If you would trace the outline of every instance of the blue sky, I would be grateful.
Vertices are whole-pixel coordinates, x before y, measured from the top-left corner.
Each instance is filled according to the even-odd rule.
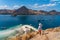
[[[47,11],[54,10],[60,11],[60,0],[0,0],[0,9],[17,9],[21,7],[21,6],[25,6],[30,9],[37,10],[43,10]]]

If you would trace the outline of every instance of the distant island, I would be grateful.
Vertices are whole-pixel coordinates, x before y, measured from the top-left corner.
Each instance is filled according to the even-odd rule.
[[[3,9],[5,10],[0,10],[0,14],[7,15],[14,15],[12,16],[21,15],[59,15],[60,13],[60,12],[55,11],[57,10],[52,10],[48,12],[43,10],[36,10],[28,9],[27,7],[23,6],[22,7],[15,10],[11,10]]]

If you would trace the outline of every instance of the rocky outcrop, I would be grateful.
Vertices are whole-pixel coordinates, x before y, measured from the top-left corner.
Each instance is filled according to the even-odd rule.
[[[19,35],[19,34],[15,36],[8,37],[7,40],[58,40],[56,39],[60,40],[60,27],[56,27],[58,28],[51,28],[44,30],[42,30],[42,35],[41,35],[36,31],[29,32],[28,34]]]
[[[16,33],[15,35],[11,35],[11,36],[9,36],[6,38],[6,40],[28,40],[34,37],[35,35],[39,34],[36,32],[36,29],[28,25],[24,25],[24,26],[22,26],[21,28],[18,29],[16,29],[17,31],[15,32]],[[30,30],[29,33],[26,34],[22,31],[25,30],[25,28],[26,26],[31,29]],[[23,32],[23,33],[22,32]],[[22,34],[21,34],[22,33]]]
[[[41,35],[38,34],[31,39],[29,40],[60,40],[60,27],[56,27],[58,28],[51,28],[41,31],[44,33]]]

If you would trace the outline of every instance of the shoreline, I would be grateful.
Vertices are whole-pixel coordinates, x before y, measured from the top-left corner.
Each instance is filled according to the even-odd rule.
[[[38,29],[31,27],[33,26],[25,25],[21,25],[23,26],[19,25],[17,26],[16,27],[16,28],[9,29],[1,31],[0,32],[0,36],[4,37],[3,36],[3,35],[8,36],[12,34],[17,30],[18,32],[22,27],[24,30],[25,26],[26,26],[35,30],[36,31]]]
[[[37,33],[38,30],[32,26],[30,25],[18,25],[18,26],[16,26],[16,28],[10,29],[9,30],[5,31],[5,34],[4,33],[3,34],[1,32],[0,35],[2,36],[0,38],[3,38],[4,39],[4,38],[14,37],[21,34],[22,35],[23,34],[24,35],[23,30],[25,29],[25,27],[32,28],[33,30],[35,30],[35,33],[34,32],[31,32],[36,35],[35,33]],[[49,33],[54,33],[54,32],[57,32],[57,33],[60,32],[60,27],[50,28],[45,30],[41,30],[44,31],[45,34],[47,34],[47,33],[49,34]],[[17,31],[19,31],[19,33],[16,33]],[[4,37],[2,35],[6,35]],[[4,31],[3,31],[4,32]],[[31,34],[31,33],[30,34]],[[2,35],[1,34],[2,34]],[[14,35],[14,36],[13,36]]]

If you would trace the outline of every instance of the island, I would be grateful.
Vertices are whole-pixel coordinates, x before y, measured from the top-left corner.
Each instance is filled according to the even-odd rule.
[[[59,12],[55,10],[48,11],[40,10],[34,10],[30,9],[25,6],[23,6],[19,8],[14,10],[10,10],[6,9],[0,10],[0,14],[5,15],[14,15],[12,16],[21,15],[60,15],[60,12]]]

